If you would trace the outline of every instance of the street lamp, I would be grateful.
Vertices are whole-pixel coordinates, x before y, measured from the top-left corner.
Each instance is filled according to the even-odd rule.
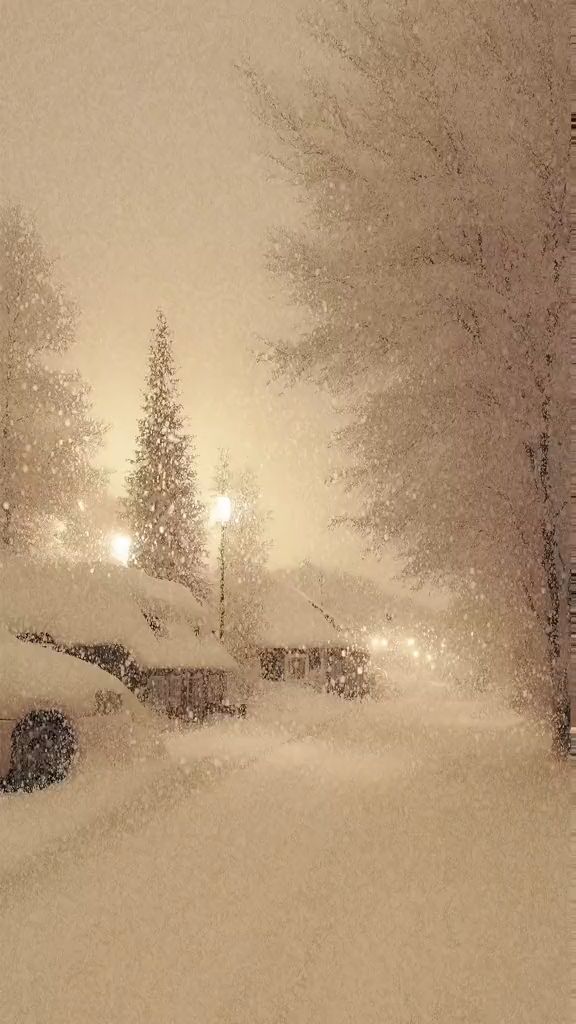
[[[214,520],[220,524],[221,529],[219,558],[220,562],[220,612],[219,635],[220,640],[223,640],[224,632],[225,598],[225,548],[224,544],[225,534],[225,529],[230,520],[232,512],[232,503],[230,497],[226,495],[219,495],[216,499],[214,513]]]
[[[128,564],[132,543],[132,539],[128,535],[120,534],[113,534],[110,541],[110,551],[113,558],[125,566]]]

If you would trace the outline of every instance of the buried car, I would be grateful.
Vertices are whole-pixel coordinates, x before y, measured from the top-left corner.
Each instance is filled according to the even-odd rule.
[[[0,792],[29,791],[63,781],[77,762],[127,763],[160,753],[162,747],[154,716],[116,679],[94,665],[80,663],[68,654],[38,646],[32,647],[0,627]]]
[[[191,720],[202,720],[211,712],[245,713],[245,706],[235,707],[229,703],[230,690],[239,675],[238,665],[211,632],[207,615],[201,605],[184,586],[148,576],[143,570],[99,563],[94,565],[41,563],[12,556],[2,565],[0,593],[0,622],[22,641],[49,647],[100,667],[125,685],[145,703],[170,716]]]
[[[211,712],[245,714],[245,706],[235,707],[228,702],[230,686],[238,670],[235,662],[212,634],[202,607],[185,587],[150,577],[141,571],[112,565],[50,564],[10,555],[0,565],[0,767],[3,772],[2,791],[39,788],[64,779],[78,759],[104,755],[112,760],[139,757],[163,749],[155,711],[186,720],[202,720]]]

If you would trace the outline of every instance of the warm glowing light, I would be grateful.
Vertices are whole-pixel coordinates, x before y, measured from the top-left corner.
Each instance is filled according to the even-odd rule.
[[[388,648],[388,639],[384,637],[378,637],[376,636],[371,638],[371,645],[373,649],[384,648]]]
[[[407,638],[406,643],[407,645],[412,647],[415,646],[416,641],[415,640],[415,639],[411,637],[412,638]]]
[[[216,498],[214,510],[214,521],[222,525],[227,524],[230,520],[232,512],[232,502],[229,496],[225,495],[220,495]]]
[[[124,565],[128,564],[129,557],[132,544],[132,540],[128,535],[122,534],[115,534],[111,536],[110,547],[110,551],[113,558]]]
[[[419,650],[415,649],[413,649],[412,653],[414,658],[418,658],[420,657],[420,653]]]

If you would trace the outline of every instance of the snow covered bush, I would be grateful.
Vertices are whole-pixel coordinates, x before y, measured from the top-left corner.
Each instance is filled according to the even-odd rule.
[[[318,65],[301,84],[269,86],[251,67],[246,71],[260,116],[275,130],[277,160],[308,197],[309,212],[302,230],[280,234],[270,254],[271,269],[289,282],[295,301],[308,308],[311,326],[300,338],[275,345],[269,355],[280,375],[314,381],[337,396],[346,424],[338,438],[347,459],[346,483],[358,499],[356,525],[374,550],[393,543],[404,557],[407,577],[448,587],[459,598],[459,638],[504,685],[560,724],[566,702],[565,587],[567,407],[566,312],[566,201],[567,131],[564,121],[567,69],[563,5],[555,0],[430,0],[394,0],[385,7],[366,0],[333,0],[312,12],[308,23],[318,46]]]

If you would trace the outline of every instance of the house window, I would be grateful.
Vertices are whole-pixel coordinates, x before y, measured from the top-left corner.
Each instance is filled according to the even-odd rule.
[[[321,669],[322,661],[322,655],[320,649],[315,648],[308,651],[309,667],[310,671],[317,671]]]
[[[285,652],[280,649],[270,649],[261,651],[260,658],[262,674],[264,678],[271,680],[277,681],[284,678],[284,668]]]
[[[290,678],[295,679],[304,679],[306,675],[307,663],[307,656],[302,653],[288,655],[287,661],[287,673]]]

